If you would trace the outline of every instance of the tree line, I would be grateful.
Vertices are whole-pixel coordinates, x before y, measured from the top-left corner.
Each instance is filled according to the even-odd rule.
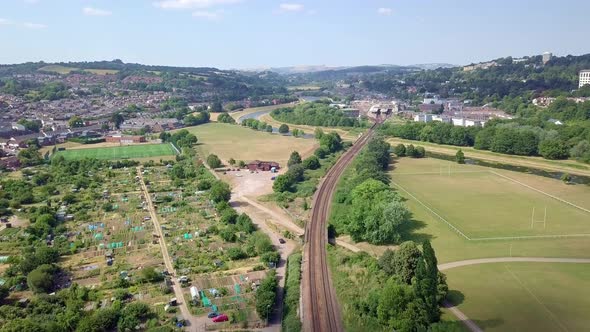
[[[440,122],[411,122],[401,125],[384,125],[381,130],[385,134],[405,139],[459,146],[470,146],[480,150],[488,150],[494,152],[513,155],[536,156],[541,156],[547,159],[562,159],[573,158],[586,162],[590,162],[590,127],[584,123],[579,123],[556,125],[551,122],[521,119],[517,121],[510,121],[492,120],[486,123],[485,127],[462,127]]]
[[[300,125],[322,126],[327,127],[361,127],[365,125],[365,123],[356,118],[347,116],[343,111],[337,108],[329,106],[326,102],[320,101],[300,104],[294,107],[281,108],[273,110],[270,114],[275,120],[288,123]]]

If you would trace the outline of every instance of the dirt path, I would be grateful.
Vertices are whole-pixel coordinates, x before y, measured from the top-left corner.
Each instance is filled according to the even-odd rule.
[[[587,264],[590,263],[590,259],[578,258],[557,258],[535,257],[499,257],[497,258],[490,258],[474,259],[444,263],[438,265],[439,270],[442,271],[454,268],[465,266],[483,264],[492,263],[515,262],[534,262],[557,263],[583,263]]]
[[[140,182],[147,203],[150,216],[154,226],[154,231],[159,237],[159,242],[166,269],[171,273],[173,277],[177,277],[171,260],[168,251],[158,218],[149,192],[145,184],[141,167],[137,167],[137,174],[141,183]],[[204,322],[198,319],[191,314],[185,301],[182,289],[179,283],[173,279],[172,282],[173,290],[176,298],[183,318],[189,322],[188,330],[192,331],[196,331]]]
[[[283,237],[265,221],[273,217],[249,203],[249,199],[244,200],[245,196],[240,198],[232,198],[230,204],[240,213],[245,213],[249,215],[256,226],[263,232],[269,236],[273,244],[276,246],[281,258],[276,271],[279,283],[274,309],[268,321],[269,325],[262,331],[280,332],[282,320],[284,288],[286,279],[286,261],[289,255],[295,250],[298,245],[296,241],[288,239],[283,239],[287,242],[281,245],[278,240]]]
[[[570,258],[557,258],[535,257],[500,257],[496,258],[490,258],[474,259],[438,264],[439,271],[443,271],[458,267],[482,264],[513,262],[531,262],[554,263],[590,264],[590,259]],[[474,322],[470,319],[461,311],[449,301],[445,301],[442,305],[446,308],[454,315],[472,332],[482,332],[483,330]]]

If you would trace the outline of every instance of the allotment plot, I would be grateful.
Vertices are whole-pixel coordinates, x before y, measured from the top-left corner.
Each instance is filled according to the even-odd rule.
[[[519,181],[516,173],[497,170],[478,166],[464,165],[433,159],[400,159],[392,173],[392,182],[405,197],[415,200],[461,236],[470,240],[485,240],[519,238],[535,238],[565,236],[590,236],[590,210],[554,195],[542,186],[536,187],[530,183],[526,184]]]

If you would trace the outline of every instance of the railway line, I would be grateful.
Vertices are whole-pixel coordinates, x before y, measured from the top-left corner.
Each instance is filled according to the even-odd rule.
[[[303,326],[305,331],[322,332],[344,331],[336,294],[333,287],[326,257],[327,231],[327,224],[333,195],[340,177],[354,158],[374,134],[374,129],[379,123],[375,123],[337,162],[329,171],[321,183],[315,195],[311,219],[306,226],[305,233],[305,252],[303,280]]]

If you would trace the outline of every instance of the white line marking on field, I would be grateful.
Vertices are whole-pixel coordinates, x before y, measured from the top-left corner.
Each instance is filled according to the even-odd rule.
[[[590,233],[586,234],[585,233],[571,234],[542,235],[531,235],[517,236],[495,237],[472,238],[468,236],[464,233],[457,227],[448,221],[443,217],[427,205],[421,201],[415,196],[410,192],[398,183],[391,181],[392,184],[398,187],[406,193],[413,199],[442,221],[468,241],[482,241],[505,240],[515,240],[538,239],[562,238],[585,237],[590,237]],[[503,176],[492,171],[488,171],[501,176]],[[507,178],[511,181],[513,179]],[[554,197],[559,200],[561,199]],[[569,203],[574,206],[576,205]],[[545,195],[552,196],[547,194]],[[531,188],[535,190],[537,189]]]
[[[514,179],[491,170],[488,172],[490,172],[501,177],[509,180],[513,182],[521,185],[535,191],[554,199],[561,202],[569,205],[576,208],[588,213],[590,213],[590,210],[587,209],[574,204],[570,202],[540,190],[526,184]]]
[[[402,175],[441,175],[441,173],[439,172],[405,172],[403,173],[394,173],[393,176]],[[452,171],[452,174],[463,173],[487,173],[490,171]]]
[[[411,197],[440,219],[450,227],[465,238],[465,239],[470,240],[472,240],[467,236],[460,230],[445,219],[417,198],[403,187],[397,183],[393,181],[391,183],[397,186],[405,192]]]
[[[550,310],[546,306],[527,286],[520,280],[506,264],[505,266],[506,269],[519,284],[545,309],[550,316],[557,324],[561,329],[567,332],[569,331],[559,320],[555,314]]]

